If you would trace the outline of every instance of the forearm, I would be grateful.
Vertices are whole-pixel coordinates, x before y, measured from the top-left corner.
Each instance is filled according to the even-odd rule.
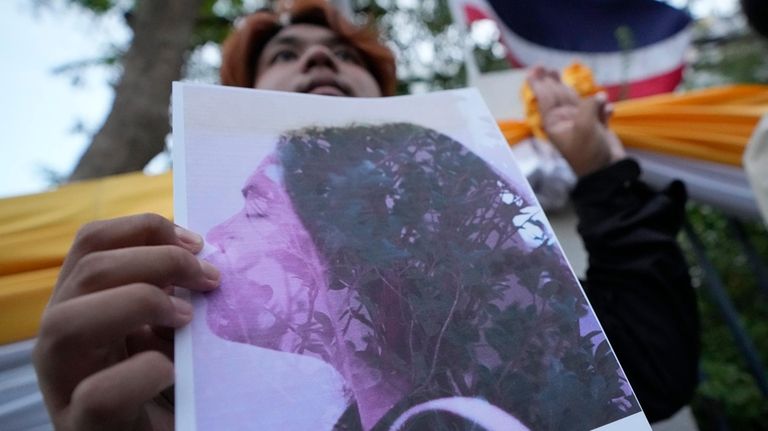
[[[662,192],[654,192],[638,179],[640,170],[633,160],[623,160],[580,180],[572,195],[580,221],[579,229],[590,257],[585,290],[634,389],[642,406],[651,420],[666,418],[689,401],[696,384],[699,347],[696,302],[686,263],[675,238],[684,218],[685,189],[681,183],[675,182]]]

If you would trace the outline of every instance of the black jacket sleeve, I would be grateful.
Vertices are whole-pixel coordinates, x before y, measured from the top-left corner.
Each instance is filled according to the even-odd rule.
[[[652,421],[667,418],[690,401],[698,380],[699,338],[697,306],[686,263],[675,237],[683,224],[686,193],[683,183],[674,182],[662,192],[655,192],[639,180],[640,166],[632,159],[625,159],[580,180],[572,194],[579,221],[578,229],[589,255],[589,265],[583,286],[646,416]]]

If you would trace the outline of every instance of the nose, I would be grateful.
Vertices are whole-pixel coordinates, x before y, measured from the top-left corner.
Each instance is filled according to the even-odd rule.
[[[335,71],[338,69],[338,65],[334,56],[334,55],[329,48],[323,45],[312,45],[305,50],[301,57],[302,65],[302,70],[307,71],[316,67],[327,67]]]

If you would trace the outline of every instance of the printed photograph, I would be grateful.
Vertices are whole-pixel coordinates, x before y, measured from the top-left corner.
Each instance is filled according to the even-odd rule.
[[[206,259],[222,271],[221,288],[196,300],[198,310],[192,335],[197,430],[228,428],[224,424],[254,423],[241,429],[414,430],[480,430],[485,407],[503,416],[520,430],[590,430],[641,412],[637,402],[575,278],[526,183],[504,173],[470,150],[470,146],[430,127],[403,121],[291,128],[281,132],[239,188],[240,206],[206,230]],[[434,401],[459,408],[430,408]],[[468,408],[479,399],[484,408]]]

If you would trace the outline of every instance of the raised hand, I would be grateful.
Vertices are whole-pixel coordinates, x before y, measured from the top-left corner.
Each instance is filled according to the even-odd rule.
[[[622,144],[616,135],[606,127],[611,111],[604,94],[601,93],[594,97],[582,100],[574,90],[562,83],[557,72],[540,67],[534,67],[529,73],[528,84],[535,95],[542,121],[542,125],[550,140],[568,162],[576,174],[581,177],[604,167],[626,156]]]
[[[174,382],[172,330],[186,324],[192,319],[192,305],[169,294],[174,286],[200,291],[207,291],[218,287],[220,274],[213,266],[195,257],[203,245],[202,238],[157,215],[147,214],[91,223],[80,230],[64,263],[50,302],[44,314],[34,355],[34,362],[48,411],[57,430],[173,430],[172,399],[162,393]]]

